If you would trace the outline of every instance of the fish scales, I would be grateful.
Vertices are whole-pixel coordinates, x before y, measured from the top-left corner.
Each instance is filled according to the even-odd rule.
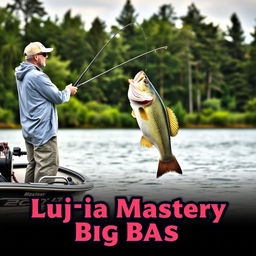
[[[130,104],[133,110],[131,114],[135,117],[143,135],[141,141],[142,146],[150,147],[154,145],[158,150],[160,154],[160,158],[158,167],[157,176],[158,177],[169,171],[175,171],[179,173],[183,173],[175,157],[172,153],[170,136],[172,133],[174,137],[177,133],[177,129],[178,125],[177,120],[173,112],[165,107],[163,102],[153,85],[143,71],[140,71],[135,77],[134,79],[129,79],[129,86],[128,97],[130,101]]]

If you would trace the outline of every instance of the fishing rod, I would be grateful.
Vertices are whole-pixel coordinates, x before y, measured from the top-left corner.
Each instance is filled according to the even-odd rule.
[[[118,34],[122,31],[126,29],[129,26],[133,25],[135,23],[130,23],[126,25],[115,33],[111,38],[100,50],[95,56],[86,68],[81,74],[75,82],[73,86],[76,87],[90,67],[92,65],[99,55],[104,49],[116,36]]]
[[[111,71],[128,63],[134,60],[144,56],[153,52],[155,52],[159,50],[165,49],[166,51],[167,47],[168,46],[161,46],[163,47],[156,48],[152,50],[148,51],[144,53],[134,57],[126,61],[111,68],[93,77],[88,80],[85,81],[81,83],[76,85],[77,89],[78,88],[82,86],[99,77]]]

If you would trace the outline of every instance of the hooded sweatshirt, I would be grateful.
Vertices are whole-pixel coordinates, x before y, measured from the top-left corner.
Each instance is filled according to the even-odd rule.
[[[70,90],[68,89],[61,91],[54,85],[46,74],[37,66],[28,62],[23,62],[15,69],[15,73],[18,93],[19,100],[20,120],[21,123],[23,136],[26,142],[38,146],[45,144],[50,139],[55,136],[57,136],[58,124],[57,110],[55,104],[60,104],[69,101],[70,97]]]

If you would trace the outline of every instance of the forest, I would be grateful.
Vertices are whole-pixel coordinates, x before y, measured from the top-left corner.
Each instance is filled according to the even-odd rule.
[[[177,17],[174,6],[170,4],[159,6],[150,18],[137,22],[138,16],[131,0],[124,1],[124,6],[116,20],[118,25],[113,25],[108,29],[105,22],[100,17],[96,17],[92,23],[90,29],[86,30],[81,16],[72,14],[71,10],[67,10],[63,17],[50,18],[41,0],[13,0],[10,4],[0,9],[0,127],[5,128],[19,127],[19,112],[17,92],[14,73],[14,69],[24,60],[23,49],[29,42],[40,41],[47,47],[54,47],[54,51],[49,57],[44,71],[51,79],[54,84],[62,91],[68,83],[73,83],[105,43],[120,29],[127,24],[134,23],[118,34],[104,50],[86,74],[83,81],[88,79],[143,52],[166,45],[169,49],[151,54],[130,63],[92,81],[79,89],[77,94],[67,103],[58,106],[59,127],[90,128],[128,128],[137,127],[136,122],[132,116],[129,101],[127,97],[128,85],[128,79],[133,78],[138,71],[144,70],[164,101],[166,106],[171,107],[177,116],[181,127],[256,127],[256,25],[254,28],[251,43],[246,43],[243,29],[237,13],[230,13],[230,26],[224,31],[218,26],[211,22],[206,23],[206,18],[194,3],[188,6],[186,16]],[[178,28],[175,23],[178,18],[182,21],[182,26]]]

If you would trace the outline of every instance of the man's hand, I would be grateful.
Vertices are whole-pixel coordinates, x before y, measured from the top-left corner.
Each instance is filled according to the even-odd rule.
[[[75,95],[77,93],[77,89],[79,88],[72,86],[72,84],[70,84],[66,86],[67,87],[65,88],[70,90],[70,94],[73,95]]]

